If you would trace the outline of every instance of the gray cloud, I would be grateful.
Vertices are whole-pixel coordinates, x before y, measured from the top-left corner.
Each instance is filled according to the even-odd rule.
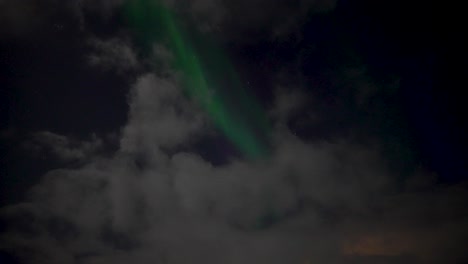
[[[267,36],[273,38],[281,38],[297,31],[309,13],[324,12],[331,10],[336,6],[336,0],[303,0],[292,3],[285,0],[279,0],[269,1],[265,0],[235,1],[213,0],[198,0],[189,2],[174,0],[161,0],[175,9],[184,17],[195,22],[200,30],[217,33],[240,41],[239,37],[248,34],[255,40],[254,35]],[[17,35],[25,35],[34,31],[40,24],[51,23],[50,19],[53,14],[67,12],[77,20],[83,30],[88,30],[87,14],[102,19],[107,20],[116,14],[126,0],[101,0],[97,1],[85,0],[74,0],[63,3],[57,0],[35,1],[30,0],[18,2],[10,0],[2,0],[0,4],[0,19],[1,23],[0,32]]]
[[[337,0],[304,0],[292,2],[284,0],[267,1],[267,0],[234,1],[218,0],[198,0],[189,2],[176,0],[161,0],[170,7],[176,10],[187,19],[194,21],[200,30],[207,32],[217,32],[229,38],[234,38],[239,41],[239,36],[247,33],[252,35],[259,34],[266,34],[270,37],[275,38],[281,38],[297,31],[309,13],[325,12],[334,9]],[[102,0],[98,1],[76,0],[73,5],[76,12],[81,19],[83,25],[86,24],[84,13],[89,12],[96,13],[105,18],[111,16],[126,1],[122,0]],[[262,13],[257,11],[262,9]]]
[[[232,37],[236,38],[240,35],[247,33],[253,34],[261,32],[266,33],[272,38],[282,37],[296,31],[310,12],[322,12],[332,10],[335,6],[336,0],[304,0],[293,2],[280,0],[270,1],[261,0],[239,1],[205,0],[197,0],[190,3],[188,8],[190,13],[195,19],[202,30],[209,31],[217,31],[226,33]],[[177,1],[169,1],[172,3],[177,5]]]
[[[187,141],[199,130],[203,127],[204,121],[200,111],[196,106],[183,97],[182,93],[175,82],[170,79],[159,77],[153,74],[150,74],[140,77],[130,94],[130,101],[129,120],[123,131],[121,142],[122,151],[134,152],[142,149],[146,149],[150,150],[162,147],[174,147]]]
[[[76,20],[80,25],[83,30],[87,28],[86,14],[96,15],[103,19],[107,19],[113,16],[116,10],[126,1],[124,0],[72,0],[68,1],[48,0],[35,1],[31,0],[16,1],[12,0],[0,0],[0,32],[8,36],[21,37],[27,37],[36,33],[35,31],[45,25],[46,27],[59,26],[54,24],[53,16],[60,14],[66,14]]]
[[[31,189],[25,202],[0,208],[0,221],[5,226],[0,234],[0,250],[18,257],[22,263],[188,263],[332,263],[453,263],[466,261],[463,245],[468,233],[465,224],[468,218],[463,207],[467,197],[466,185],[440,187],[424,179],[434,179],[424,172],[414,175],[400,191],[378,146],[362,145],[342,140],[303,140],[287,127],[288,120],[308,102],[301,93],[293,89],[277,89],[275,107],[270,112],[277,122],[273,125],[272,154],[262,160],[251,161],[237,158],[224,165],[215,166],[193,151],[181,151],[179,147],[190,145],[200,135],[213,132],[208,119],[195,104],[184,97],[173,73],[159,74],[147,73],[137,78],[128,96],[129,111],[127,122],[120,132],[120,149],[109,158],[98,155],[102,141],[96,137],[83,142],[49,132],[38,132],[31,143],[40,149],[46,148],[63,160],[85,160],[79,168],[54,170],[46,173],[40,183]],[[293,8],[285,10],[286,1],[278,1],[277,5],[263,1],[194,1],[188,6],[197,20],[209,30],[226,27],[242,33],[251,24],[259,25],[253,31],[267,28],[273,35],[293,29],[308,11],[322,11],[333,7],[334,2],[301,1]],[[93,42],[97,50],[93,60],[98,64],[113,67],[138,65],[131,48],[119,40]],[[371,97],[375,84],[366,82],[365,71],[358,70],[346,72],[349,83],[364,88],[356,99],[362,105]],[[99,1],[97,8],[112,9],[121,1]],[[161,47],[155,46],[155,56],[168,56]],[[257,14],[258,6],[265,7],[265,13]],[[80,1],[81,9],[88,1]]]
[[[1,220],[8,224],[0,239],[0,249],[20,257],[24,263],[197,263],[416,263],[439,263],[448,253],[452,261],[463,260],[462,241],[467,233],[464,223],[468,217],[462,208],[467,189],[462,186],[420,192],[425,185],[417,178],[408,182],[408,190],[400,194],[393,194],[395,185],[377,148],[341,142],[304,142],[282,125],[275,128],[273,140],[274,150],[270,157],[260,161],[235,160],[223,166],[214,166],[194,152],[179,152],[171,155],[166,150],[187,142],[196,134],[207,128],[202,113],[181,95],[173,79],[147,74],[137,80],[129,97],[130,110],[127,124],[122,131],[120,150],[111,158],[95,157],[80,168],[55,170],[46,174],[41,182],[30,191],[29,198],[25,203],[1,208]],[[58,150],[68,145],[66,138],[49,133],[42,133],[45,142],[53,142]],[[284,112],[284,107],[276,111]]]
[[[10,36],[24,36],[32,32],[45,23],[47,18],[53,13],[57,12],[57,8],[54,8],[54,4],[57,0],[36,1],[28,0],[17,2],[19,1],[7,0],[0,0],[0,33]]]
[[[103,145],[103,140],[94,135],[92,135],[91,139],[87,141],[85,140],[81,141],[47,131],[42,131],[34,134],[32,138],[22,143],[22,148],[27,151],[35,155],[41,156],[46,155],[51,155],[61,161],[67,162],[68,161],[84,161],[92,159],[92,157],[102,149]]]
[[[129,45],[129,44],[124,41],[120,39],[115,38],[107,40],[93,39],[92,38],[89,42],[95,51],[88,56],[89,62],[92,66],[100,67],[106,70],[115,70],[120,73],[122,73],[133,70],[137,69],[139,66],[137,56]]]
[[[462,243],[468,236],[468,229],[465,223],[468,215],[462,201],[467,198],[466,183],[461,183],[456,185],[436,188],[429,188],[423,191],[407,191],[394,195],[384,197],[376,203],[376,210],[365,217],[361,216],[357,219],[349,220],[352,227],[347,227],[350,232],[344,247],[345,251],[352,256],[364,256],[368,258],[385,256],[397,259],[402,256],[406,256],[410,259],[409,263],[463,263],[467,260]],[[359,226],[358,221],[363,221]]]
[[[274,104],[275,105],[269,113],[272,118],[277,119],[277,122],[283,123],[288,121],[292,117],[296,115],[300,110],[303,110],[304,106],[309,99],[305,96],[303,92],[299,91],[298,89],[281,87],[277,87],[275,90],[275,96],[276,100]]]

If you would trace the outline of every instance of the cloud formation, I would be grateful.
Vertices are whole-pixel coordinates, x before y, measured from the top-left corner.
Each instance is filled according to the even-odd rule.
[[[8,0],[0,0],[0,33],[7,35],[12,35],[16,37],[25,35],[31,33],[41,25],[46,22],[46,18],[57,10],[53,8],[50,8],[56,0],[49,0],[41,2],[28,0],[19,2]]]
[[[241,35],[249,34],[253,37],[256,34],[266,34],[273,38],[282,37],[291,33],[298,29],[304,21],[305,17],[310,13],[329,11],[335,7],[336,0],[303,0],[294,2],[281,0],[269,1],[263,0],[243,1],[199,0],[190,2],[188,9],[191,14],[202,30],[211,31],[229,32],[231,36],[237,38]],[[177,6],[178,1],[168,1]],[[262,13],[257,11],[262,9]]]
[[[136,81],[129,96],[130,110],[127,123],[122,132],[120,148],[111,158],[95,156],[78,169],[60,169],[48,172],[40,183],[32,189],[26,202],[1,208],[1,218],[6,227],[0,238],[0,250],[18,258],[21,263],[218,263],[321,263],[439,263],[449,253],[454,262],[463,260],[462,240],[468,232],[463,226],[468,217],[462,209],[462,200],[467,197],[465,188],[455,186],[455,191],[444,188],[433,191],[414,192],[411,186],[422,186],[413,182],[404,193],[394,194],[395,184],[377,148],[343,142],[304,142],[283,125],[276,126],[273,142],[274,150],[270,157],[260,161],[236,159],[222,166],[215,166],[193,151],[176,151],[178,146],[191,143],[195,135],[209,129],[201,111],[181,95],[176,82],[170,77],[163,77],[153,74],[145,74]],[[66,159],[79,152],[68,149],[69,139],[47,132],[37,134],[41,142],[50,143],[54,151]],[[285,113],[285,104],[280,103],[277,112]],[[432,220],[428,224],[420,225],[428,217]]]
[[[95,52],[88,56],[89,62],[92,66],[100,67],[106,70],[115,70],[120,73],[124,73],[129,71],[136,70],[139,66],[138,60],[136,55],[131,47],[121,39],[113,38],[115,39],[104,40],[94,39],[90,40],[90,46],[92,46]]]
[[[303,139],[287,125],[310,101],[302,91],[289,87],[278,87],[271,112],[272,123],[271,155],[254,161],[231,154],[226,164],[216,165],[202,151],[196,141],[216,134],[208,116],[192,101],[185,97],[174,73],[167,69],[143,73],[135,79],[128,95],[128,118],[119,135],[119,149],[111,155],[101,155],[103,140],[96,136],[87,141],[80,141],[48,131],[38,132],[25,144],[31,149],[50,152],[63,161],[80,160],[79,166],[48,171],[39,183],[30,190],[25,201],[0,208],[0,260],[7,259],[8,263],[60,264],[149,263],[183,264],[188,263],[266,264],[303,263],[341,264],[348,263],[465,263],[467,259],[464,246],[468,234],[465,204],[468,196],[466,183],[446,186],[435,184],[436,178],[423,171],[419,171],[403,183],[384,155],[380,145],[357,143],[341,138]],[[192,2],[172,1],[172,6],[192,15],[200,28],[209,31],[225,30],[230,37],[264,31],[272,37],[288,34],[311,12],[325,11],[334,7],[335,1],[296,1],[293,5],[281,0],[272,2],[264,0],[238,1],[197,0]],[[140,67],[141,62],[126,42],[113,38],[107,41],[94,40],[95,53],[87,58],[97,65],[125,71]],[[370,81],[364,68],[346,68],[343,72],[346,86],[358,90],[351,99],[362,108],[370,102],[379,84]],[[120,5],[121,1],[75,1],[76,12],[94,8],[109,13]],[[154,56],[168,59],[167,50],[155,43]],[[313,113],[324,119],[328,113]]]
[[[89,141],[81,141],[47,131],[42,131],[34,134],[31,139],[26,141],[21,144],[24,150],[38,156],[45,155],[51,155],[57,159],[64,162],[73,161],[86,161],[91,159],[103,146],[103,140],[94,135],[92,137]]]

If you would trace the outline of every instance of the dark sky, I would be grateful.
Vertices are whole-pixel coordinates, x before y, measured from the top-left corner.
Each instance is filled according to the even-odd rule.
[[[322,263],[326,264],[357,263],[468,263],[468,208],[466,100],[464,94],[468,58],[461,9],[451,5],[441,6],[421,1],[308,0],[224,0],[162,1],[203,45],[210,40],[223,50],[252,102],[257,102],[258,109],[243,108],[235,98],[239,88],[223,77],[223,67],[217,68],[209,47],[200,53],[229,98],[230,107],[238,110],[237,122],[250,122],[257,109],[264,115],[270,131],[259,140],[267,145],[268,153],[260,159],[249,158],[230,137],[230,132],[220,128],[212,114],[188,95],[174,76],[181,73],[170,66],[171,48],[155,40],[145,46],[138,39],[139,30],[128,23],[124,6],[131,0],[23,0],[0,0],[0,263],[181,263]]]

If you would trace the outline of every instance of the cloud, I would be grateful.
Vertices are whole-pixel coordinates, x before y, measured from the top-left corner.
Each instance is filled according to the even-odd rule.
[[[378,146],[357,144],[343,139],[303,140],[288,128],[287,124],[308,101],[301,92],[291,89],[278,89],[274,106],[270,112],[274,118],[270,155],[262,160],[231,159],[225,164],[216,166],[198,154],[200,146],[193,147],[200,136],[214,133],[209,120],[198,106],[184,96],[172,72],[145,73],[136,79],[128,96],[129,113],[127,123],[121,128],[119,149],[109,158],[99,154],[103,141],[96,136],[87,141],[81,141],[46,131],[38,132],[29,143],[31,149],[48,150],[63,161],[80,160],[80,168],[50,170],[31,190],[23,203],[0,208],[0,251],[16,257],[23,263],[208,263],[332,263],[435,263],[465,261],[463,243],[468,232],[465,225],[468,218],[463,206],[468,196],[466,185],[440,186],[423,180],[429,178],[422,173],[409,180],[407,186],[399,187]],[[278,5],[255,0],[237,2],[195,1],[190,5],[195,15],[206,12],[208,25],[246,30],[249,23],[271,30],[299,23],[306,11],[331,9],[333,4],[318,8],[315,1],[302,1],[295,7],[285,10],[286,1],[278,1]],[[138,62],[129,45],[117,39],[93,41],[96,52],[91,58],[96,64],[107,67],[138,67]],[[366,81],[364,70],[348,71],[350,83],[370,86],[355,99],[364,105],[375,91]],[[159,46],[155,46],[155,56],[167,56]],[[275,18],[287,15],[299,15],[291,21]],[[113,7],[120,2],[109,1],[104,6]],[[258,13],[258,6],[265,7],[265,13]],[[245,21],[237,21],[241,14],[245,14]],[[299,11],[298,6],[306,6],[305,11]]]
[[[408,191],[386,197],[379,201],[374,214],[360,220],[365,222],[358,228],[355,222],[353,228],[347,227],[351,232],[343,245],[344,254],[363,258],[380,257],[396,258],[405,256],[413,259],[410,263],[464,263],[467,259],[462,242],[468,234],[468,229],[465,223],[468,217],[462,201],[468,196],[465,182],[456,185],[441,187],[434,189],[433,187],[423,191]]]
[[[175,147],[191,139],[204,125],[204,118],[200,110],[196,106],[183,96],[181,91],[174,80],[157,76],[153,74],[148,74],[140,77],[130,94],[129,113],[129,120],[123,131],[121,142],[122,151],[127,151],[132,153],[143,149],[152,150],[157,150],[162,147],[169,148]]]
[[[194,152],[168,151],[193,140],[193,136],[207,129],[203,115],[195,106],[182,96],[174,79],[146,73],[137,80],[129,97],[130,110],[127,125],[122,129],[120,150],[109,158],[95,156],[78,169],[61,169],[48,172],[39,184],[30,191],[28,200],[23,203],[2,208],[0,216],[6,227],[0,238],[0,249],[19,258],[25,263],[236,263],[370,263],[412,263],[419,261],[435,263],[448,253],[453,254],[450,259],[461,260],[463,254],[460,242],[466,232],[463,223],[467,218],[461,207],[466,195],[465,187],[444,188],[421,194],[414,191],[414,180],[406,193],[392,195],[395,185],[377,148],[343,142],[305,142],[283,127],[278,127],[273,136],[274,150],[270,157],[260,161],[236,160],[221,166],[215,166]],[[38,133],[39,141],[53,146],[56,152],[65,157],[76,157],[67,138],[47,132]]]
[[[129,45],[129,44],[120,39],[115,38],[113,39],[105,40],[93,39],[89,41],[91,46],[96,50],[88,56],[89,62],[92,66],[100,67],[107,70],[116,70],[117,72],[122,73],[133,70],[137,69],[139,66],[137,56]]]
[[[126,0],[72,0],[68,1],[48,0],[37,1],[29,0],[18,1],[10,0],[0,0],[0,32],[6,36],[17,37],[26,37],[37,34],[39,29],[43,26],[47,27],[52,26],[57,17],[64,14],[79,24],[83,30],[87,28],[88,21],[86,21],[86,16],[91,14],[98,18],[106,20],[115,15],[118,9]]]
[[[252,36],[256,33],[266,33],[272,38],[286,36],[295,31],[303,22],[306,16],[311,12],[323,12],[335,8],[336,0],[303,0],[293,2],[280,0],[270,1],[263,0],[237,1],[205,0],[191,1],[188,7],[189,11],[202,30],[223,32],[232,37],[236,38],[240,35],[244,35],[248,32]],[[168,1],[177,7],[177,1]]]
[[[29,0],[22,1],[2,0],[0,3],[0,33],[10,36],[24,36],[31,33],[46,21],[47,18],[52,14],[57,11],[53,4],[54,4],[55,0],[49,0],[40,2]]]
[[[278,122],[284,122],[288,121],[291,117],[295,116],[301,110],[303,110],[305,103],[309,100],[302,92],[297,89],[292,88],[288,89],[283,87],[281,88],[276,88],[275,93],[275,98],[276,100],[275,105],[272,109],[270,113],[271,117],[278,119]]]
[[[115,9],[122,5],[125,1],[126,0],[99,0],[95,1],[91,0],[75,0],[76,3],[77,1],[77,6],[81,6],[81,8],[91,10],[97,11],[103,15],[108,16],[115,11]]]
[[[202,31],[215,31],[225,36],[234,38],[240,42],[240,35],[248,34],[252,36],[256,33],[266,34],[274,38],[286,36],[296,31],[309,13],[324,12],[334,9],[337,0],[303,0],[292,3],[285,0],[276,0],[272,1],[260,0],[247,1],[199,0],[187,2],[176,0],[162,0],[186,18],[192,19]],[[38,2],[29,0],[19,2],[8,0],[2,0],[0,4],[1,19],[2,23],[0,30],[12,34],[23,34],[31,33],[39,25],[50,19],[52,14],[67,12],[77,20],[83,29],[88,28],[87,16],[90,14],[106,20],[119,13],[118,11],[126,0],[100,0],[96,1],[86,0],[75,0],[64,3],[56,0],[49,0]]]
[[[31,139],[26,141],[21,144],[24,149],[36,155],[42,156],[45,155],[51,155],[55,158],[63,162],[76,161],[86,161],[92,159],[93,156],[103,148],[103,141],[95,135],[88,141],[81,141],[47,131],[42,131],[34,134]]]
[[[249,42],[256,41],[259,37],[282,38],[298,31],[300,27],[304,22],[309,13],[324,12],[334,9],[337,0],[300,0],[293,3],[285,0],[279,0],[269,1],[265,0],[235,1],[211,0],[199,0],[187,2],[176,0],[161,0],[178,12],[183,20],[193,23],[203,32],[215,32],[219,35],[242,42]],[[37,1],[28,0],[19,2],[10,0],[2,0],[0,4],[0,23],[0,32],[16,35],[26,36],[31,34],[41,25],[53,22],[53,15],[68,13],[84,31],[92,31],[90,17],[102,22],[109,21],[113,16],[120,15],[119,11],[126,0],[75,0],[64,2],[55,0]],[[247,35],[251,37],[249,39],[243,38]]]

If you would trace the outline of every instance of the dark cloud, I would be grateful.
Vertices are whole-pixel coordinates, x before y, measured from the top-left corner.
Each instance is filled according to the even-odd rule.
[[[463,261],[463,239],[468,235],[464,223],[468,217],[463,210],[463,202],[467,195],[463,185],[424,191],[424,184],[417,179],[408,181],[408,191],[393,195],[395,188],[394,180],[377,148],[343,142],[305,142],[279,123],[275,129],[274,151],[270,157],[262,161],[235,160],[223,166],[214,166],[194,152],[167,153],[166,149],[183,143],[207,127],[201,126],[202,114],[180,95],[173,80],[148,73],[136,81],[129,98],[130,110],[128,122],[123,130],[120,150],[111,158],[94,157],[79,169],[62,169],[51,171],[31,191],[27,202],[2,208],[2,218],[6,226],[1,239],[0,248],[28,263],[151,263],[160,261],[170,263],[352,263],[439,263],[444,259]],[[75,153],[66,149],[68,138],[48,133],[40,133],[43,142],[51,142],[59,153]],[[286,101],[297,102],[297,97],[290,95],[291,100],[281,99],[275,112],[286,118],[290,107],[284,107]]]
[[[216,164],[202,141],[219,135],[202,109],[182,93],[176,74],[168,66],[171,55],[160,43],[154,43],[150,58],[141,58],[126,34],[91,34],[93,24],[87,20],[97,14],[106,20],[116,13],[123,1],[72,1],[65,5],[79,20],[84,43],[89,47],[81,56],[87,65],[108,70],[110,74],[131,75],[132,84],[127,94],[128,117],[114,136],[118,146],[111,154],[105,153],[106,138],[95,134],[86,140],[54,133],[54,129],[35,131],[20,145],[28,152],[51,154],[65,164],[48,171],[28,191],[24,201],[0,207],[0,260],[22,263],[165,263],[172,264],[195,263],[332,263],[464,263],[468,261],[464,247],[468,236],[465,202],[468,197],[466,182],[441,185],[439,175],[425,168],[402,172],[398,165],[407,161],[394,137],[385,144],[387,125],[393,116],[386,113],[389,98],[397,98],[400,80],[398,73],[380,79],[369,64],[358,59],[359,55],[337,48],[340,39],[328,35],[328,24],[313,20],[327,36],[314,32],[302,43],[288,48],[295,56],[271,54],[281,50],[284,35],[306,32],[300,29],[311,14],[334,10],[336,2],[311,0],[293,1],[232,1],[200,0],[188,2],[167,1],[187,21],[195,21],[197,28],[238,43],[241,48],[248,42],[257,49],[265,48],[260,58],[235,58],[266,65],[267,81],[258,86],[273,86],[272,101],[265,104],[271,125],[270,154],[262,159],[248,161],[227,147],[224,163]],[[50,15],[41,4],[29,1],[18,5],[2,0],[0,6],[10,13],[1,19],[9,23],[1,31],[25,34]],[[1,140],[11,139],[17,130],[10,128],[0,131]],[[277,64],[288,61],[283,68],[269,67],[268,61],[274,56]],[[270,43],[282,42],[273,48],[255,42],[266,39]],[[393,147],[398,157],[389,158],[388,146]],[[147,66],[156,66],[148,73]]]
[[[268,1],[264,0],[244,1],[200,0],[187,2],[175,0],[162,1],[175,10],[190,23],[194,22],[199,30],[206,32],[214,32],[219,35],[240,42],[254,42],[263,37],[274,39],[299,33],[301,27],[310,13],[317,13],[333,10],[336,4],[336,0],[304,0],[291,2],[283,0]],[[26,36],[43,26],[51,23],[58,29],[63,29],[64,25],[60,23],[54,23],[55,18],[62,16],[72,17],[74,21],[82,30],[93,32],[96,21],[107,22],[120,13],[119,12],[126,0],[101,0],[97,1],[83,0],[76,0],[64,2],[55,0],[35,1],[24,1],[20,3],[10,0],[3,0],[0,4],[2,14],[1,19],[2,23],[0,30],[5,34]],[[256,12],[259,8],[263,12]],[[247,34],[251,40],[246,39]]]
[[[191,14],[197,22],[202,30],[207,31],[217,31],[226,33],[232,37],[239,39],[240,35],[245,37],[241,38],[246,41],[245,36],[247,34],[253,39],[265,36],[272,38],[279,38],[298,31],[306,16],[311,13],[328,11],[334,8],[336,1],[332,0],[304,0],[291,2],[282,0],[272,1],[257,0],[249,1],[233,1],[211,0],[197,0],[190,3],[188,9]],[[177,1],[172,1],[173,4],[177,5]],[[256,34],[260,36],[255,37]]]
[[[120,73],[124,73],[130,71],[138,69],[139,66],[137,56],[134,52],[132,48],[124,41],[120,39],[115,38],[115,39],[106,40],[102,40],[96,39],[90,40],[90,44],[96,51],[89,56],[89,63],[93,66],[100,67],[106,70],[115,70]]]
[[[8,0],[2,0],[0,3],[0,33],[15,36],[23,36],[34,32],[41,24],[46,22],[46,19],[56,11],[53,7],[53,0],[47,1],[22,1],[20,2]]]
[[[28,140],[22,143],[24,150],[34,155],[38,156],[51,155],[61,161],[84,161],[89,159],[100,150],[103,148],[103,141],[94,134],[90,141],[81,141],[46,131],[44,131],[35,133],[30,140]]]
[[[39,1],[27,0],[18,2],[13,0],[2,0],[0,3],[0,32],[6,37],[27,37],[40,35],[39,29],[52,28],[56,30],[63,30],[65,26],[61,21],[64,17],[73,21],[72,23],[77,25],[83,30],[91,30],[88,19],[91,17],[99,17],[100,20],[108,20],[113,17],[118,9],[126,0],[100,0],[96,1],[82,0],[61,1],[55,0],[43,0]]]
[[[140,77],[130,94],[129,113],[129,119],[127,124],[123,130],[123,136],[121,140],[121,146],[124,151],[134,152],[142,149],[155,150],[161,147],[174,147],[183,143],[196,133],[203,125],[203,117],[198,109],[185,98],[175,82],[170,79],[160,77],[153,74],[148,74]]]
[[[441,263],[445,262],[456,263],[464,263],[467,259],[462,245],[468,234],[465,223],[467,215],[462,200],[466,198],[467,193],[465,183],[454,186],[428,189],[424,191],[409,191],[383,198],[375,211],[368,219],[361,218],[364,222],[362,226],[350,228],[354,234],[349,235],[345,248],[346,252],[351,255],[370,256],[407,256],[424,263]]]

